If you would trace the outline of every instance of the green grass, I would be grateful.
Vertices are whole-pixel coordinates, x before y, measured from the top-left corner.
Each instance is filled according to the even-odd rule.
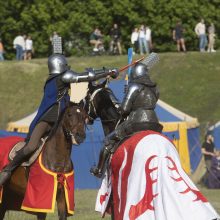
[[[160,62],[151,72],[152,78],[158,83],[162,100],[190,115],[198,118],[203,128],[208,122],[215,122],[220,120],[219,81],[220,83],[220,53],[211,54],[207,53],[190,52],[188,53],[168,53],[160,54]],[[48,74],[47,65],[47,59],[35,59],[31,61],[23,61],[19,62],[13,61],[8,61],[0,63],[0,129],[4,129],[7,123],[11,121],[17,120],[35,111],[39,104],[43,93],[43,86]],[[69,62],[73,69],[77,71],[83,71],[87,67],[93,67],[97,68],[105,66],[108,67],[121,67],[127,64],[127,56],[98,56],[96,57],[73,57],[69,58]],[[139,59],[139,56],[134,57]]]
[[[75,220],[96,220],[101,219],[100,214],[95,212],[94,209],[97,191],[95,190],[76,190],[75,193],[75,201],[76,205],[75,210],[75,214],[71,217],[67,218],[70,220],[70,219]],[[220,190],[210,190],[203,188],[201,188],[201,190],[206,197],[216,210],[219,214],[220,212]],[[35,216],[30,215],[23,212],[13,212],[11,211],[6,214],[6,220],[36,220]],[[58,220],[57,213],[53,213],[55,214],[48,214],[47,219],[48,220]],[[105,220],[110,220],[110,216],[106,216]]]
[[[154,69],[155,73],[155,78],[159,85],[160,86],[161,98],[165,101],[179,109],[193,116],[198,118],[202,125],[206,124],[208,122],[213,122],[220,120],[220,106],[219,97],[220,93],[219,89],[220,75],[220,53],[215,54],[203,53],[195,53],[179,54],[170,53],[166,54],[162,54],[160,64]]]

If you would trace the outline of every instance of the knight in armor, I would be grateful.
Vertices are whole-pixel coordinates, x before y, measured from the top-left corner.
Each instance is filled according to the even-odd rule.
[[[119,145],[117,144],[125,138],[137,132],[145,130],[151,130],[161,132],[163,127],[159,122],[156,114],[154,110],[156,106],[157,101],[159,98],[159,92],[157,88],[156,83],[152,82],[150,78],[148,73],[148,69],[146,65],[142,63],[137,63],[132,69],[126,94],[120,107],[121,111],[121,115],[124,121],[116,127],[115,131],[106,136],[104,140],[104,146],[100,153],[98,165],[99,166],[91,168],[90,172],[95,176],[101,178],[105,170],[107,162],[111,154],[113,154],[116,150]]]
[[[49,135],[50,136],[55,129],[56,131],[56,125],[59,120],[62,113],[67,106],[70,100],[69,96],[68,91],[70,87],[70,83],[84,82],[93,81],[110,76],[115,79],[118,75],[117,69],[108,69],[104,68],[97,70],[91,69],[87,69],[87,71],[82,73],[77,73],[69,68],[67,61],[64,55],[60,54],[52,54],[48,59],[49,78],[47,79],[44,88],[44,94],[36,116],[33,120],[30,126],[28,135],[25,141],[26,143],[22,149],[18,151],[15,157],[0,173],[0,187],[11,177],[11,172],[23,162],[25,161],[38,149],[41,138]]]

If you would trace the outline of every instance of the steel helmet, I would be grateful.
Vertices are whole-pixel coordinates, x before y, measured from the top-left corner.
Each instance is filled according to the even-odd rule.
[[[144,76],[147,76],[148,72],[148,70],[147,66],[142,63],[139,63],[137,64],[133,67],[131,71],[130,80],[134,80],[140,78]]]
[[[51,55],[48,59],[48,65],[49,73],[52,74],[59,74],[64,72],[68,70],[69,69],[67,61],[64,55],[60,54],[55,54]]]

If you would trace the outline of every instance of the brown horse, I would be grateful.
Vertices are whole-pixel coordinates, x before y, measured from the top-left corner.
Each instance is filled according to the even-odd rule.
[[[59,122],[56,130],[52,136],[46,142],[43,148],[42,153],[42,163],[47,169],[52,171],[56,173],[67,173],[72,171],[73,167],[71,159],[71,154],[72,144],[80,144],[85,138],[85,123],[87,119],[87,115],[85,111],[78,105],[71,103],[66,109]],[[10,180],[5,184],[3,193],[2,202],[0,206],[0,219],[4,219],[5,213],[8,210],[20,210],[21,205],[24,198],[24,194],[26,189],[28,176],[28,169],[24,169],[24,167],[18,167],[13,173]],[[58,211],[59,220],[66,220],[68,214],[67,211],[67,206],[65,198],[65,191],[64,186],[58,182],[56,199]],[[38,220],[42,220],[46,219],[46,213],[36,212],[38,213],[31,213],[37,215]],[[58,174],[57,178],[60,176]]]

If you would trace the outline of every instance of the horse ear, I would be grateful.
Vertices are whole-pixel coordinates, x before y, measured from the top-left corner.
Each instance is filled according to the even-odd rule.
[[[85,107],[85,99],[83,99],[78,103],[80,104],[78,104],[80,108],[84,109]]]
[[[88,89],[91,90],[93,89],[93,85],[91,81],[89,81],[88,85]]]
[[[70,101],[67,106],[67,107],[71,107],[77,104],[75,103],[71,101]]]
[[[107,86],[105,85],[109,82],[108,81],[106,78],[101,84],[101,85],[103,88]]]

